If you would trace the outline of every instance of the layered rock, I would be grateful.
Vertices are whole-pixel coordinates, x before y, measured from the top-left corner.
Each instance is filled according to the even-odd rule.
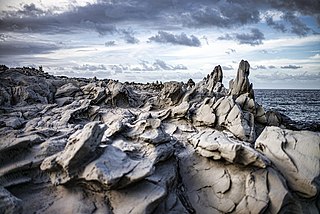
[[[284,129],[286,121],[275,113],[265,113],[264,108],[254,100],[252,85],[249,81],[249,62],[241,61],[236,78],[232,83],[228,94],[222,83],[222,69],[217,65],[210,74],[197,84],[192,81],[185,83],[175,82],[146,84],[122,83],[112,80],[81,79],[50,76],[42,71],[28,68],[14,69],[0,68],[0,212],[17,213],[207,213],[316,213],[319,209],[319,173],[319,133]],[[275,124],[281,127],[268,127]]]

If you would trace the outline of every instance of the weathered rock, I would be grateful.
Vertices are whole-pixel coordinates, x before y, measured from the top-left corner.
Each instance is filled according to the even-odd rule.
[[[264,108],[254,101],[252,86],[248,81],[249,63],[241,61],[237,76],[230,89],[230,96],[222,84],[222,70],[219,65],[205,78],[197,84],[190,80],[187,84],[177,82],[144,84],[140,83],[120,83],[119,81],[78,78],[54,77],[36,69],[26,68],[0,70],[0,212],[31,213],[186,213],[317,213],[319,208],[319,134],[310,132],[296,132],[267,127],[264,131],[265,125],[272,124],[290,128],[290,121],[282,115],[265,113]],[[264,130],[253,148],[252,142]]]
[[[215,125],[216,120],[216,116],[212,107],[214,102],[214,100],[209,98],[206,98],[203,102],[198,109],[196,109],[194,113],[195,115],[192,117],[194,125],[199,126],[205,126],[214,127]]]
[[[84,120],[85,122],[91,116],[93,116],[89,114],[89,109],[91,108],[90,104],[90,100],[85,99],[79,101],[77,100],[68,105],[64,106],[61,109],[57,110],[62,112],[62,113],[59,119],[59,126],[67,125],[69,123],[78,123]]]
[[[269,160],[262,155],[251,147],[250,144],[229,138],[223,133],[216,130],[205,129],[196,134],[189,138],[189,139],[199,154],[205,157],[211,158],[215,160],[221,160],[219,159],[225,160],[231,163],[236,163],[246,165],[251,165],[256,166],[262,168],[266,168],[269,164]]]
[[[11,193],[4,188],[0,186],[0,213],[7,214],[17,214],[22,213],[22,211],[21,200],[12,195]]]
[[[224,126],[226,119],[229,113],[234,106],[235,104],[234,100],[230,97],[223,97],[216,101],[214,105],[213,106],[214,111],[217,118],[217,126]]]
[[[250,142],[254,142],[256,135],[255,137],[255,132],[254,115],[249,112],[242,112],[238,105],[234,105],[230,112],[229,113],[226,119],[225,125],[227,129],[240,139],[246,141]]]
[[[58,153],[45,159],[40,166],[41,170],[47,171],[51,172],[51,179],[54,184],[62,184],[67,182],[77,176],[86,163],[90,162],[95,156],[99,154],[97,148],[100,143],[105,127],[100,127],[98,122],[93,122],[87,124],[82,130],[75,133],[69,138],[65,149]]]
[[[85,95],[88,95],[89,99],[91,99],[92,104],[98,104],[104,101],[107,96],[107,94],[106,92],[108,91],[106,87],[108,86],[103,82],[99,82],[98,84],[92,83],[89,84],[82,87],[81,89]]]
[[[137,107],[141,105],[142,103],[138,94],[137,94],[129,87],[127,87],[123,84],[119,82],[115,81],[109,81],[107,85],[107,90],[106,92],[107,96],[105,100],[105,103],[110,106],[115,107]],[[100,98],[99,97],[99,94],[98,94],[96,99]]]
[[[217,118],[217,126],[222,127],[227,129],[240,139],[246,141],[253,143],[255,139],[255,132],[254,115],[249,112],[243,112],[241,108],[235,102],[231,96],[221,98],[213,105],[213,109],[215,110]]]
[[[250,97],[250,98],[254,98],[252,83],[250,83],[248,78],[249,74],[250,64],[246,61],[242,60],[239,65],[238,71],[235,80],[232,80],[231,79],[229,91],[230,89],[230,94],[237,97],[245,93],[249,93]]]
[[[289,187],[303,197],[308,198],[316,196],[320,188],[320,184],[319,180],[320,174],[320,134],[315,132],[303,131],[293,131],[276,127],[266,127],[257,140],[254,147],[268,157],[272,162],[283,174],[288,182]]]
[[[263,108],[260,104],[256,103],[256,112],[254,116],[255,116],[255,121],[256,123],[265,124],[263,125],[267,124],[267,121],[266,114]]]
[[[242,110],[245,111],[252,113],[254,115],[256,115],[256,104],[254,100],[255,99],[250,98],[250,94],[248,93],[244,93],[246,94],[241,94],[240,96],[236,98],[235,103],[237,103]]]
[[[106,111],[99,111],[99,120],[103,123],[107,125],[107,129],[105,133],[105,137],[110,137],[115,134],[122,131],[126,128],[126,124],[129,124],[133,122],[135,118],[135,115],[134,115],[129,111],[125,109],[109,109]]]
[[[156,208],[161,201],[161,200],[165,198],[165,193],[166,195],[165,189],[157,185],[147,181],[144,181],[134,186],[121,190],[115,190],[110,192],[110,204],[113,209],[113,213],[117,214],[128,213],[136,214],[145,213],[152,213]],[[122,203],[125,201],[127,203]]]
[[[209,74],[205,80],[205,84],[207,85],[207,89],[209,90],[209,93],[216,92],[220,92],[221,90],[222,85],[221,85],[223,77],[222,70],[220,65],[219,65],[214,68],[215,69],[211,72],[210,76]]]
[[[171,82],[165,83],[162,85],[164,86],[160,93],[159,98],[154,104],[158,107],[163,108],[169,106],[175,105],[179,103],[181,99],[185,92],[184,87],[183,89],[183,84],[178,82],[172,81]]]
[[[190,106],[189,102],[185,101],[180,104],[174,107],[171,112],[172,117],[175,118],[185,117],[188,112],[188,111],[190,107]]]
[[[223,162],[210,160],[189,152],[179,155],[180,174],[182,175],[183,188],[188,202],[196,213],[246,213],[250,212],[259,213],[275,213],[296,210],[300,210],[294,203],[292,196],[286,187],[284,180],[281,179],[281,175],[277,174],[272,168],[261,169],[257,169],[249,167],[244,168],[240,168],[235,165],[224,164]]]
[[[154,144],[158,144],[170,141],[171,137],[165,132],[164,131],[161,122],[161,120],[156,118],[149,118],[147,119],[139,120],[134,123],[136,124],[130,125],[132,124],[128,124],[126,125],[130,127],[130,129],[125,135],[128,137],[132,139],[137,139],[146,142]]]
[[[80,92],[80,88],[72,83],[68,83],[64,85],[57,89],[56,94],[55,92],[55,96],[56,98],[63,97],[71,97],[76,95],[78,91],[79,92]]]
[[[215,97],[219,98],[226,95],[228,93],[227,92],[222,83],[223,73],[222,75],[222,70],[220,65],[217,65],[211,73],[206,76],[203,80],[196,84],[190,94],[197,100],[199,100],[199,98],[206,97]]]
[[[127,186],[127,185],[141,180],[148,175],[153,171],[153,161],[147,158],[139,160],[133,160],[118,148],[117,148],[110,145],[105,148],[105,152],[97,159],[87,165],[84,170],[79,177],[87,181],[99,183],[106,189],[119,188]]]

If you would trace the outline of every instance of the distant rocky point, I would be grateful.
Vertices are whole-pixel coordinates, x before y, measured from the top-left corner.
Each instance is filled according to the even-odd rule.
[[[0,64],[0,213],[129,213],[133,214],[148,213],[302,213],[320,213],[320,133],[311,131],[299,131],[290,119],[276,112],[265,112],[263,107],[255,101],[253,86],[249,80],[250,66],[247,61],[241,60],[235,79],[230,82],[228,90],[222,83],[223,73],[221,66],[218,66],[200,82],[196,83],[191,79],[186,83],[173,81],[162,83],[157,82],[149,84],[122,82],[106,79],[70,78],[50,75],[39,68],[10,68]]]

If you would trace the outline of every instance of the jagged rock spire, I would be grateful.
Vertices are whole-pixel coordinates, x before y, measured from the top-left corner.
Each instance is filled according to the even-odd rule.
[[[235,80],[231,80],[229,84],[229,94],[237,97],[242,94],[247,93],[249,93],[249,97],[254,98],[254,95],[252,83],[249,82],[249,78],[248,77],[250,73],[249,68],[250,70],[250,64],[246,61],[242,60],[239,65],[239,66],[236,78]]]

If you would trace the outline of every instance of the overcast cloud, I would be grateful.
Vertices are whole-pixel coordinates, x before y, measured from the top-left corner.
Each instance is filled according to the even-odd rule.
[[[149,41],[153,42],[162,43],[168,43],[178,45],[192,46],[197,47],[201,46],[201,42],[200,41],[196,36],[192,35],[188,36],[184,33],[178,34],[177,35],[170,33],[162,31],[159,31],[158,34],[149,38]]]
[[[67,33],[78,29],[91,29],[96,31],[100,34],[111,33],[115,31],[115,26],[125,22],[154,23],[158,27],[177,25],[197,28],[209,26],[220,27],[224,28],[235,27],[261,22],[261,15],[264,11],[271,10],[282,11],[284,20],[292,25],[291,31],[300,35],[306,35],[311,29],[292,13],[296,11],[304,15],[309,15],[314,17],[318,22],[320,13],[320,3],[316,0],[296,0],[288,2],[284,2],[280,0],[244,1],[235,0],[229,1],[219,1],[199,0],[195,2],[190,0],[179,0],[173,1],[169,0],[159,1],[154,0],[150,1],[139,0],[125,1],[127,0],[108,1],[99,1],[95,4],[90,4],[73,8],[63,13],[55,13],[54,9],[49,9],[45,10],[41,9],[34,4],[24,4],[19,10],[5,10],[1,15],[0,29],[3,31],[11,30],[22,31],[27,29],[33,32],[54,33]],[[282,29],[282,25],[274,23],[272,19],[268,19],[270,26]]]
[[[292,65],[287,65],[285,66],[281,66],[281,69],[297,69],[302,68],[302,66]]]
[[[260,30],[256,28],[252,28],[250,31],[250,33],[237,33],[230,35],[231,34],[227,34],[218,38],[220,40],[234,40],[239,42],[239,44],[248,44],[252,46],[260,45],[263,44],[263,40],[265,39],[264,35]]]

